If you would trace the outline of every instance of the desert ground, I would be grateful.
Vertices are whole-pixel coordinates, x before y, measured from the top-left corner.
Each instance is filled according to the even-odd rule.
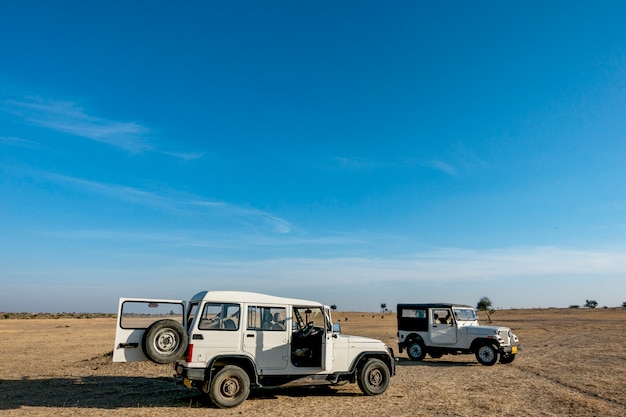
[[[111,363],[115,326],[115,318],[72,318],[0,319],[0,416],[171,416],[180,413],[186,416],[421,416],[625,416],[626,410],[626,309],[604,309],[558,309],[498,310],[492,317],[493,323],[510,327],[519,336],[524,347],[512,364],[487,367],[479,365],[473,355],[449,356],[417,362],[409,361],[405,353],[398,355],[397,370],[386,393],[373,397],[363,396],[355,383],[331,388],[311,387],[293,387],[253,391],[247,401],[237,408],[222,411],[202,402],[197,392],[174,383],[172,366],[147,363]],[[397,352],[395,314],[334,312],[334,319],[341,322],[343,333],[374,337],[383,340]]]

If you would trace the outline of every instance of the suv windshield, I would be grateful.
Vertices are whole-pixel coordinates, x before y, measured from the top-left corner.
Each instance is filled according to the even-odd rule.
[[[455,311],[456,319],[460,321],[472,321],[477,320],[474,309],[468,308],[462,308],[460,309],[458,308],[453,311]]]

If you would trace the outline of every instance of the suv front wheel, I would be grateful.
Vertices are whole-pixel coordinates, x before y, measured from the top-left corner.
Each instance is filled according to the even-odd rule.
[[[362,392],[367,395],[379,395],[386,391],[390,381],[390,373],[386,364],[382,360],[371,358],[365,363],[358,375],[358,385]]]

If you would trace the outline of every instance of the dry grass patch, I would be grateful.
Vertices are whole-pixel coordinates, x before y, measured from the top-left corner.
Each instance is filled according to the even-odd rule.
[[[197,393],[172,382],[172,366],[147,363],[120,364],[111,362],[115,322],[113,318],[0,320],[0,416],[82,416],[97,417],[124,415],[159,417],[183,412],[185,416],[301,416],[322,415],[371,416],[463,416],[492,415],[547,416],[626,416],[626,333],[624,323],[626,311],[621,309],[539,309],[535,310],[499,310],[493,317],[494,323],[511,327],[524,344],[524,349],[513,364],[485,367],[478,364],[473,355],[451,356],[411,363],[404,353],[398,362],[397,373],[386,393],[376,397],[366,397],[352,384],[332,388],[298,387],[258,390],[240,407],[230,410],[218,410],[201,403]],[[343,333],[379,338],[397,350],[395,314],[340,312],[334,314],[335,320],[340,319]]]

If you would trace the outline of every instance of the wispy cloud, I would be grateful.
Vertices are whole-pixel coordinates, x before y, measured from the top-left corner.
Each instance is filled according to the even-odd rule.
[[[8,99],[0,102],[0,111],[16,116],[26,123],[102,143],[133,153],[152,152],[187,161],[198,159],[204,157],[205,152],[189,152],[178,150],[172,150],[156,144],[150,139],[151,129],[137,122],[128,122],[112,120],[89,114],[85,109],[75,102],[34,97],[30,97],[23,99]],[[22,140],[22,146],[29,142]],[[5,138],[5,142],[11,138]]]
[[[213,208],[219,208],[227,211],[241,218],[249,218],[262,219],[264,223],[268,224],[276,232],[282,234],[290,233],[292,227],[290,223],[284,219],[281,218],[260,210],[252,208],[248,208],[223,202],[192,201],[187,204]]]
[[[43,173],[42,176],[47,180],[70,187],[77,188],[90,192],[95,193],[119,200],[129,201],[145,205],[164,208],[173,206],[174,201],[164,197],[156,193],[132,187],[115,184],[111,184],[94,181],[52,173]]]
[[[41,148],[41,144],[37,142],[30,140],[20,138],[16,137],[12,137],[0,136],[0,143],[1,145],[21,147],[32,149],[37,149]]]
[[[450,176],[457,176],[457,172],[454,166],[448,163],[438,160],[431,160],[433,161],[428,161],[424,163],[425,166],[430,167],[436,170],[444,173]]]
[[[140,152],[152,149],[146,138],[151,130],[135,122],[122,122],[105,119],[87,114],[83,108],[72,102],[37,98],[29,98],[24,100],[5,100],[2,104],[2,110],[6,112],[22,118],[25,122],[34,125],[108,144],[132,152]]]
[[[253,226],[260,221],[265,225],[269,225],[274,232],[282,234],[290,233],[292,227],[288,221],[265,211],[241,206],[219,201],[208,201],[200,199],[196,196],[178,193],[174,190],[168,195],[133,187],[123,185],[106,183],[46,172],[39,174],[42,178],[65,186],[79,189],[114,199],[131,202],[155,208],[176,211],[202,208],[206,210],[218,211],[222,214],[248,222]]]
[[[170,156],[187,161],[189,161],[203,158],[206,154],[205,152],[177,152],[162,150],[160,150],[156,152],[158,152],[162,154]]]

